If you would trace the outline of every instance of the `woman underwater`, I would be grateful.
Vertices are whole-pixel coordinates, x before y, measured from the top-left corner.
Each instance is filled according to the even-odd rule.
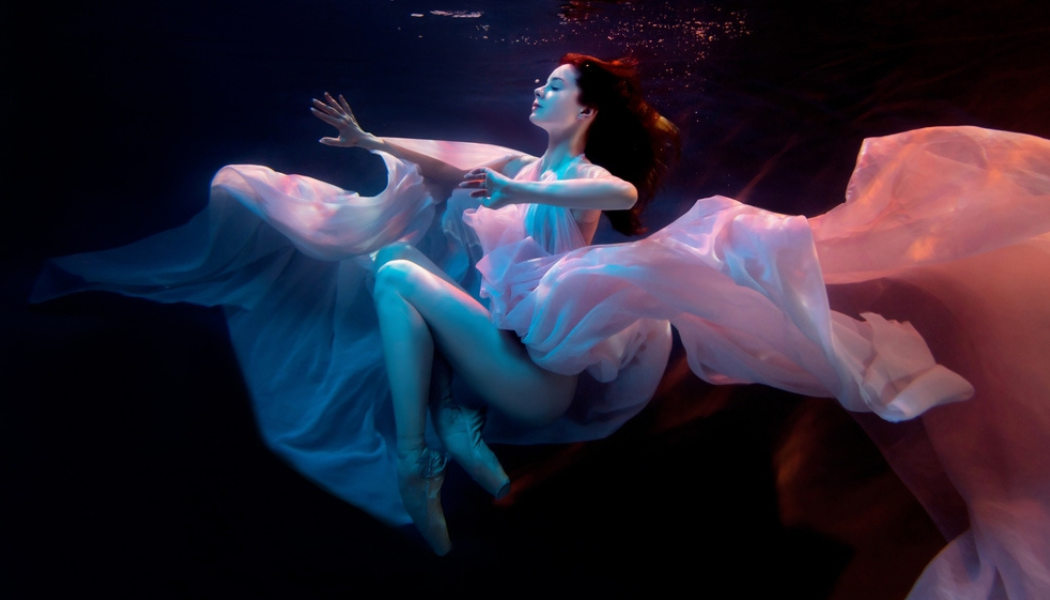
[[[548,146],[542,157],[511,156],[481,168],[465,172],[362,131],[344,99],[315,101],[314,114],[339,129],[339,137],[322,139],[323,143],[381,151],[418,164],[424,177],[436,181],[459,182],[492,211],[511,205],[545,205],[550,217],[525,216],[525,228],[534,239],[542,239],[537,227],[547,227],[552,240],[570,237],[570,248],[557,244],[545,248],[551,255],[591,243],[602,210],[621,211],[621,220],[637,230],[637,213],[652,194],[669,157],[657,154],[674,146],[675,129],[641,99],[638,81],[631,64],[623,61],[604,62],[580,55],[567,55],[535,94],[530,120],[548,133]],[[494,327],[490,313],[421,253],[404,243],[385,247],[376,255],[374,296],[391,390],[397,434],[399,488],[407,511],[436,552],[443,555],[451,548],[438,495],[444,475],[444,456],[425,447],[426,415],[436,350],[456,374],[489,405],[518,422],[540,426],[551,424],[569,408],[576,390],[577,374],[558,374],[537,366],[514,333]],[[482,421],[478,416],[444,401],[432,419],[445,448],[479,482],[497,497],[509,490],[509,480],[480,437]],[[596,152],[614,165],[630,165],[624,177],[636,176],[634,183],[620,178],[587,160],[589,141],[601,148]],[[638,187],[642,187],[645,198],[637,211]],[[452,393],[438,389],[438,398]]]
[[[389,168],[389,186],[376,198],[363,198],[315,180],[248,166],[225,167],[215,178],[212,204],[189,224],[122,249],[57,259],[37,283],[36,300],[84,289],[105,289],[167,301],[188,301],[225,307],[233,341],[268,441],[288,460],[325,486],[390,523],[403,522],[406,511],[437,553],[449,550],[438,494],[445,461],[425,437],[427,404],[441,444],[492,494],[503,492],[507,478],[478,435],[481,415],[447,399],[447,367],[493,407],[487,439],[522,442],[590,439],[606,435],[640,410],[652,395],[667,359],[670,325],[678,329],[694,372],[713,383],[758,382],[804,394],[835,397],[849,410],[874,412],[890,422],[912,419],[941,404],[973,398],[933,410],[925,432],[969,509],[971,529],[954,530],[954,542],[916,587],[921,596],[977,571],[973,588],[1035,590],[1046,582],[1045,479],[1031,476],[990,483],[985,469],[957,467],[960,432],[943,423],[968,418],[970,430],[994,422],[994,416],[971,417],[986,378],[968,358],[951,363],[965,378],[938,364],[916,328],[878,316],[920,318],[887,300],[885,289],[868,283],[899,280],[964,313],[984,300],[966,301],[951,284],[959,273],[1002,273],[1003,252],[1025,252],[1028,264],[1046,265],[1048,143],[1035,137],[969,128],[932,128],[866,141],[844,205],[814,219],[776,215],[720,197],[701,200],[677,222],[639,242],[587,248],[601,210],[624,210],[656,187],[645,161],[608,162],[598,154],[626,133],[617,127],[601,135],[596,124],[616,108],[604,100],[642,108],[635,122],[650,124],[649,167],[670,147],[670,128],[640,101],[634,74],[616,64],[570,54],[539,90],[531,119],[549,133],[548,150],[538,159],[476,145],[374,138],[359,128],[345,103],[328,97],[314,106],[315,114],[340,130],[332,145],[358,145],[379,152]],[[439,230],[429,226],[434,203],[446,195],[425,184],[463,180],[484,206],[460,219],[464,198],[453,195]],[[1039,447],[1045,416],[1038,409],[1009,447]],[[385,410],[386,390],[360,388],[384,370],[389,376],[394,418]],[[489,312],[471,295],[473,271],[462,266],[476,262]],[[1014,505],[1024,507],[1026,534],[1004,517]],[[833,310],[826,286],[856,294],[835,293],[844,312]],[[1021,387],[995,381],[1000,396]],[[1042,461],[1027,461],[1025,469],[1045,473]],[[373,296],[360,292],[374,272]],[[979,348],[993,354],[1010,342]]]

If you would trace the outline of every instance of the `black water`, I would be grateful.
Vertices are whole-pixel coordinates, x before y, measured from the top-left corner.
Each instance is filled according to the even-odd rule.
[[[365,127],[385,135],[489,141],[539,153],[543,137],[526,120],[532,87],[567,49],[608,55],[631,47],[642,60],[654,103],[682,127],[685,158],[651,217],[654,227],[671,220],[695,198],[720,193],[785,213],[818,214],[840,201],[861,139],[917,127],[968,124],[1050,136],[1050,14],[1041,2],[912,1],[692,2],[303,1],[291,2],[20,5],[1,8],[4,83],[3,334],[4,543],[4,597],[41,597],[97,591],[108,597],[339,598],[377,589],[451,589],[463,596],[685,590],[713,597],[763,597],[772,593],[826,598],[856,549],[831,535],[780,523],[770,458],[800,400],[781,394],[741,388],[727,408],[705,417],[678,420],[658,406],[612,439],[579,448],[500,449],[516,478],[536,480],[509,505],[495,506],[453,472],[446,504],[456,551],[444,560],[434,559],[410,533],[390,530],[314,487],[266,451],[258,437],[219,312],[187,306],[165,306],[89,293],[31,309],[23,302],[41,258],[117,245],[182,222],[203,206],[210,174],[226,163],[259,163],[369,191],[379,167],[365,154],[322,147],[315,140],[329,132],[307,112],[310,98],[327,90],[346,93]],[[476,19],[434,15],[434,10],[483,12]]]

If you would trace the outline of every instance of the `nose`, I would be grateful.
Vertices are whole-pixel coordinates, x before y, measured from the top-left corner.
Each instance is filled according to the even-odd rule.
[[[541,98],[543,91],[543,86],[535,88],[534,93],[537,98]]]

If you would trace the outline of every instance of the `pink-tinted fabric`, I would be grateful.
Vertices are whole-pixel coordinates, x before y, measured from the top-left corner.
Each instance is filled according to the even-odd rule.
[[[810,395],[835,396],[850,411],[873,411],[884,420],[859,419],[951,541],[915,585],[911,598],[1050,598],[1050,289],[1050,142],[1030,136],[969,127],[924,129],[865,141],[844,204],[812,220],[773,214],[720,197],[701,200],[682,218],[641,242],[553,253],[524,234],[531,206],[477,212],[471,219],[487,255],[479,265],[497,325],[517,332],[538,364],[559,372],[587,370],[601,380],[612,380],[626,347],[609,343],[613,335],[641,319],[668,319],[680,333],[694,373],[713,383],[758,382]]]
[[[482,276],[480,295],[486,299],[496,327],[517,330],[534,361],[546,368],[568,374],[584,374],[583,382],[567,415],[550,427],[529,431],[496,418],[486,433],[492,441],[541,443],[577,439],[591,439],[609,434],[643,409],[654,394],[662,377],[671,348],[670,323],[663,317],[634,316],[613,330],[599,327],[607,315],[594,307],[596,296],[583,294],[571,283],[564,286],[577,313],[563,303],[551,304],[549,315],[559,333],[568,335],[572,331],[587,332],[590,342],[587,348],[577,346],[553,360],[545,360],[540,355],[542,333],[537,329],[534,336],[526,324],[519,328],[513,324],[529,320],[521,309],[543,301],[538,290],[546,286],[541,281],[549,270],[574,250],[587,248],[571,209],[546,205],[509,205],[496,211],[482,207],[465,211],[463,218],[476,234],[483,256],[476,265]],[[587,178],[610,177],[608,171],[592,164],[581,155],[568,167],[571,173]],[[552,173],[541,171],[539,161],[527,165],[514,177],[519,181],[537,181],[552,179]]]
[[[390,523],[407,523],[396,487],[393,425],[374,315],[367,291],[369,253],[394,240],[411,240],[470,290],[476,261],[496,325],[518,332],[535,361],[551,370],[582,374],[576,399],[565,417],[544,430],[521,430],[493,415],[487,437],[521,443],[592,439],[612,432],[649,402],[666,364],[671,324],[677,328],[695,373],[713,383],[757,382],[811,395],[834,396],[857,417],[951,542],[917,582],[912,598],[1042,598],[1050,588],[1050,380],[1050,141],[1018,134],[961,127],[924,129],[865,141],[843,205],[812,219],[774,214],[721,197],[703,199],[675,223],[639,242],[586,247],[570,211],[546,206],[515,206],[458,217],[472,202],[460,193],[447,201],[441,227],[429,226],[433,202],[413,166],[388,156],[389,188],[375,198],[363,198],[319,181],[246,165],[223,168],[214,184],[225,191],[189,223],[122,248],[56,259],[47,265],[33,293],[36,301],[85,289],[226,307],[230,333],[267,442],[298,469],[334,493]],[[401,144],[467,169],[516,152],[482,144],[397,140]],[[518,177],[544,177],[526,168]]]
[[[1050,162],[1050,142],[1031,136],[965,127],[925,129],[865,142],[848,193],[847,203],[812,221],[822,265],[829,282],[847,282],[882,275],[887,278],[831,288],[844,307],[867,309],[912,322],[925,337],[939,362],[964,375],[976,389],[973,399],[928,411],[918,421],[897,426],[860,420],[900,475],[932,515],[951,542],[929,566],[913,590],[912,598],[1050,598],[1050,369]]]
[[[850,410],[875,412],[893,422],[913,417],[932,406],[968,398],[973,390],[965,380],[935,363],[920,335],[911,327],[869,313],[862,322],[830,310],[811,230],[805,218],[773,214],[720,196],[699,201],[686,215],[644,240],[627,244],[573,249],[571,243],[542,245],[527,233],[534,230],[574,228],[571,215],[555,206],[515,205],[495,211],[483,208],[466,216],[481,241],[486,257],[477,265],[484,278],[483,295],[488,296],[496,325],[518,332],[535,362],[551,370],[570,374],[586,370],[602,382],[614,380],[626,347],[613,337],[642,319],[670,321],[682,336],[694,373],[713,383],[763,383],[803,394],[835,397]],[[561,217],[561,225],[543,227],[536,223]]]
[[[386,154],[380,154],[388,171],[388,185],[382,193],[373,197],[364,197],[311,177],[282,174],[260,165],[231,165],[221,168],[213,179],[211,186],[227,190],[253,212],[287,237],[303,254],[323,260],[340,260],[368,253],[401,239],[417,241],[432,219],[433,211],[431,199],[416,166],[396,159]]]

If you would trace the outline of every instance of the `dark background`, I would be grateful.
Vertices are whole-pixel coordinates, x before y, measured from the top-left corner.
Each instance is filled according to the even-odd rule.
[[[39,597],[97,592],[108,597],[315,598],[388,590],[452,590],[464,596],[687,590],[703,597],[900,597],[944,541],[848,416],[834,405],[758,387],[711,388],[687,374],[676,354],[660,393],[647,411],[610,439],[583,445],[497,449],[515,482],[515,495],[495,505],[454,469],[443,494],[455,551],[443,560],[432,557],[411,530],[392,530],[317,488],[268,452],[259,438],[220,311],[89,293],[30,308],[24,301],[44,257],[115,246],[181,223],[203,206],[211,173],[225,163],[256,163],[315,176],[365,193],[379,184],[380,166],[363,152],[332,150],[315,142],[329,131],[308,113],[309,99],[327,91],[346,93],[365,127],[383,135],[488,141],[540,153],[543,137],[526,119],[531,91],[567,49],[608,56],[630,47],[642,60],[653,102],[683,129],[685,156],[650,218],[654,228],[670,220],[697,198],[720,193],[780,212],[815,215],[840,202],[861,139],[931,125],[975,125],[1050,136],[1050,15],[1042,2],[913,1],[695,2],[418,2],[404,1],[190,2],[160,4],[76,3],[0,7],[4,167],[2,234],[2,415],[5,572],[0,573],[4,597]],[[483,17],[457,19],[432,15],[432,9],[482,11]]]

